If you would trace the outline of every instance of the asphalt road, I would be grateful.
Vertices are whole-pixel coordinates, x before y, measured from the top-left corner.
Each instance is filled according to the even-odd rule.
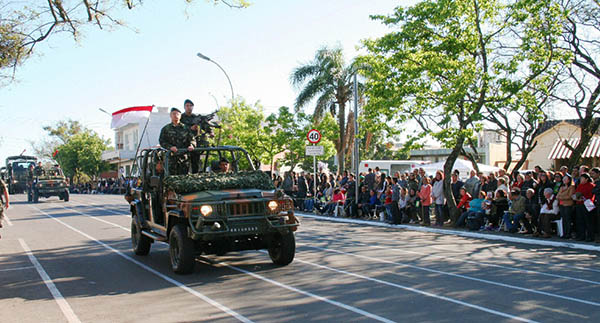
[[[438,234],[328,222],[304,218],[296,235],[297,253],[293,263],[285,267],[275,267],[264,252],[256,251],[230,253],[221,257],[210,256],[199,258],[193,274],[182,276],[171,273],[166,244],[154,243],[149,256],[135,256],[131,250],[127,204],[121,196],[99,195],[72,195],[70,202],[64,203],[56,198],[44,199],[38,204],[26,204],[23,195],[16,195],[7,214],[10,222],[5,222],[0,243],[0,322],[187,322],[208,321],[301,322],[318,321],[337,322],[390,321],[405,322],[488,322],[511,321],[570,322],[600,322],[600,266],[598,253],[500,242]]]

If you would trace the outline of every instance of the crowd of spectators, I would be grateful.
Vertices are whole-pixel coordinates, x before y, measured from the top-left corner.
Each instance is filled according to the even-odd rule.
[[[469,230],[503,231],[549,238],[555,235],[561,238],[582,241],[596,241],[596,234],[600,234],[600,168],[576,167],[571,170],[564,166],[557,172],[547,171],[536,165],[535,171],[515,172],[510,176],[503,169],[486,175],[472,171],[464,181],[460,180],[462,174],[455,170],[451,174],[450,186],[454,202],[446,199],[443,171],[437,171],[434,176],[428,176],[422,168],[410,172],[396,173],[390,176],[376,168],[360,174],[357,182],[355,175],[347,172],[337,175],[322,173],[315,179],[313,174],[288,172],[282,176],[273,176],[274,185],[293,198],[295,206],[298,210],[332,216],[340,216],[384,221],[396,224],[403,223],[440,226],[463,227]],[[457,206],[459,212],[450,212],[449,202]],[[355,189],[359,190],[358,199],[355,198]]]
[[[70,190],[71,193],[82,194],[124,194],[129,183],[133,179],[119,178],[109,178],[107,179],[101,179],[97,181],[92,181],[85,183],[80,183],[75,185],[71,185]]]

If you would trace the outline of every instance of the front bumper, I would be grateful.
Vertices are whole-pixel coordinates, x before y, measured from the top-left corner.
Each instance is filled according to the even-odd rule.
[[[296,231],[299,223],[292,211],[271,214],[248,216],[204,218],[200,216],[189,217],[190,237],[195,240],[211,241],[231,237],[270,234],[279,233],[283,234],[292,231]]]

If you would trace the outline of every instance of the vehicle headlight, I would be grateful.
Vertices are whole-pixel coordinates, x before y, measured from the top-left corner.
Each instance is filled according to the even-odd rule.
[[[278,208],[278,204],[277,202],[273,200],[274,201],[269,201],[267,205],[268,208],[273,212]]]
[[[209,205],[203,205],[202,207],[201,205],[200,211],[203,216],[207,216],[211,214],[213,212],[213,208]]]

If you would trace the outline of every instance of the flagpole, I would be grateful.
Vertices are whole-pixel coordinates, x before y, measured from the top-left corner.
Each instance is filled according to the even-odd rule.
[[[146,131],[148,123],[149,123],[151,115],[151,112],[147,119],[141,135],[138,141],[137,147],[136,148],[136,152],[133,161],[133,166],[136,166],[134,167],[139,168],[137,164],[137,158],[139,151],[140,146],[144,135]],[[132,172],[130,173],[133,173],[133,168],[132,166]]]

